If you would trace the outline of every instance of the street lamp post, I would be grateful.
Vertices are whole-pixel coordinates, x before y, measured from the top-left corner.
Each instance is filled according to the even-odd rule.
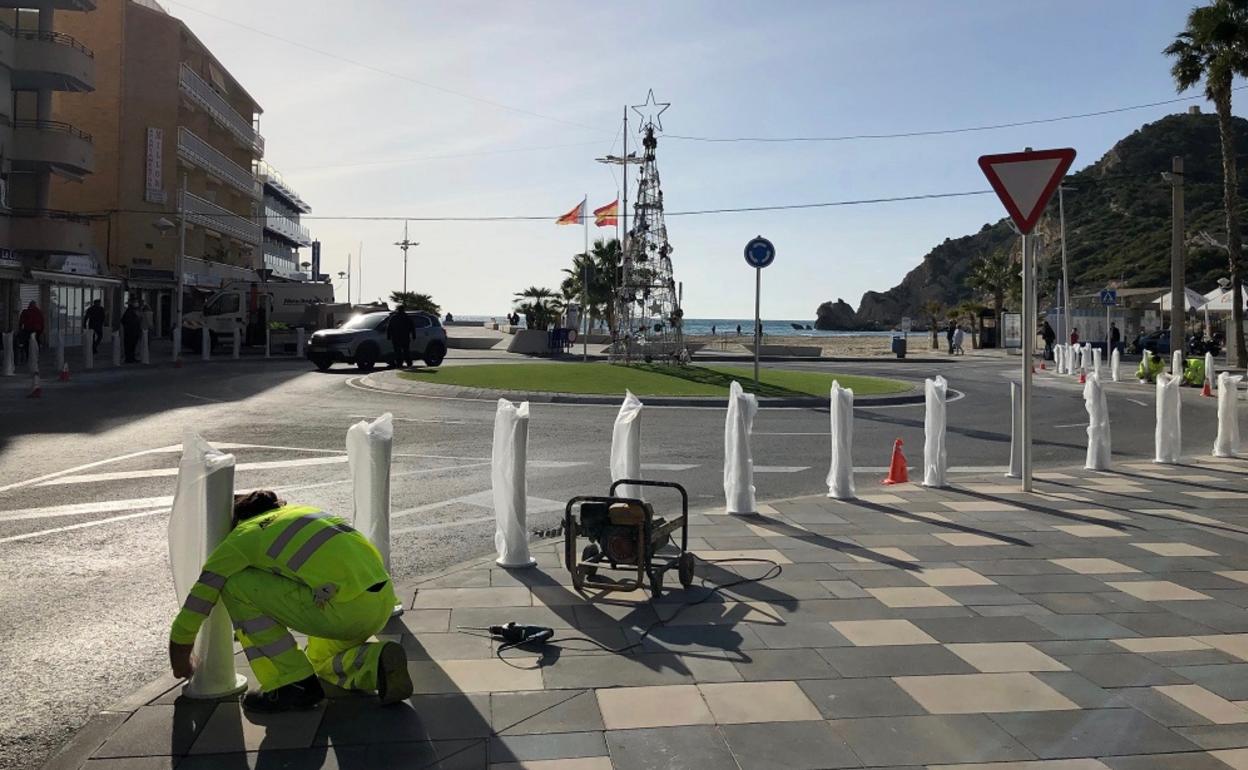
[[[1063,327],[1062,335],[1058,340],[1064,344],[1068,343],[1072,320],[1070,303],[1071,287],[1068,269],[1066,231],[1064,212],[1064,201],[1063,192],[1068,190],[1072,191],[1076,188],[1058,185],[1060,232],[1061,238],[1062,262],[1063,310]]]
[[[410,241],[408,235],[408,222],[405,221],[404,232],[404,236],[403,240],[394,244],[401,248],[403,252],[403,291],[405,295],[407,292],[407,252],[410,247],[420,246],[419,242]]]

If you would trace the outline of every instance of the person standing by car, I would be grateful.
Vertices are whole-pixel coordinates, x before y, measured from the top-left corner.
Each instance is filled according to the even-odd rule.
[[[394,311],[389,315],[387,323],[387,337],[393,346],[393,365],[397,367],[414,365],[411,350],[411,343],[415,335],[414,324],[408,316],[404,305],[398,305]]]
[[[129,305],[120,320],[125,356],[125,363],[137,363],[136,351],[139,344],[143,325],[142,316],[137,299],[132,299]]]
[[[1121,330],[1117,327],[1116,322],[1111,322],[1110,333],[1110,352],[1118,349],[1121,341]]]
[[[44,342],[43,337],[45,322],[43,314],[33,299],[19,315],[18,330],[19,349],[23,350],[23,360],[28,356],[30,349],[30,341],[32,337],[42,348]]]
[[[1044,360],[1053,360],[1053,350],[1056,337],[1055,331],[1046,319],[1042,331],[1042,337],[1045,345],[1044,356]]]

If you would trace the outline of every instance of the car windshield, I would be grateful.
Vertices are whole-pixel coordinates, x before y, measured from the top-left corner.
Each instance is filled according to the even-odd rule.
[[[341,328],[347,330],[369,330],[374,329],[389,316],[385,313],[368,313],[354,316],[342,324]]]

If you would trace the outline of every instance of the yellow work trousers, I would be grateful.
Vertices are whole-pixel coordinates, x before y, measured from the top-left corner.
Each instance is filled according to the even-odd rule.
[[[303,584],[259,569],[249,568],[228,578],[221,592],[221,597],[233,624],[238,639],[262,690],[267,691],[302,680],[314,674],[344,689],[370,691],[376,690],[381,643],[368,641],[385,626],[398,600],[389,581],[378,591],[361,593],[358,597],[346,602],[330,602],[321,607],[316,606],[312,589]],[[299,649],[291,630],[308,635],[306,650]]]

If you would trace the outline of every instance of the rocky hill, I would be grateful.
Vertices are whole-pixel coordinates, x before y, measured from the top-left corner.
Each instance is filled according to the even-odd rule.
[[[1075,188],[1065,193],[1069,266],[1075,295],[1114,285],[1121,287],[1148,287],[1169,285],[1171,189],[1160,173],[1170,169],[1172,155],[1184,156],[1188,286],[1206,292],[1227,272],[1225,252],[1199,242],[1202,230],[1224,242],[1220,145],[1216,115],[1185,113],[1166,117],[1137,130],[1119,142],[1097,162],[1066,178],[1064,185]],[[932,250],[893,288],[883,292],[869,291],[863,295],[854,319],[860,327],[889,327],[907,314],[919,320],[921,305],[934,298],[947,306],[977,298],[965,282],[974,260],[999,250],[1019,250],[1018,238],[1004,219],[984,225],[978,233],[946,240]],[[1060,244],[1056,196],[1037,229],[1044,243],[1038,262],[1040,305],[1044,306],[1053,297],[1060,272]],[[1235,117],[1241,201],[1248,190],[1248,121]]]

